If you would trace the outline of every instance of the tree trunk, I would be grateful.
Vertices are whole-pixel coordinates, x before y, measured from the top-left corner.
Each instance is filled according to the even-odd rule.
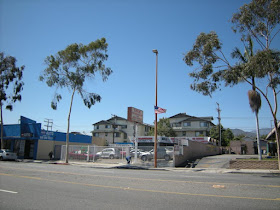
[[[69,155],[69,137],[70,123],[70,119],[72,107],[73,100],[75,92],[76,89],[74,87],[71,99],[70,107],[68,117],[67,133],[66,136],[66,161],[64,162],[68,163]]]
[[[276,117],[274,119],[275,135],[277,148],[278,164],[278,168],[280,171],[280,144],[279,137],[280,137],[278,129],[278,125]]]
[[[255,114],[256,118],[256,124],[257,136],[257,140],[258,154],[259,157],[257,158],[260,160],[262,160],[262,155],[261,144],[260,140],[259,127],[258,113],[256,110]]]
[[[1,147],[0,148],[3,149],[4,149],[4,145],[3,134],[3,115],[2,110],[3,112],[2,107],[2,103],[1,105]]]

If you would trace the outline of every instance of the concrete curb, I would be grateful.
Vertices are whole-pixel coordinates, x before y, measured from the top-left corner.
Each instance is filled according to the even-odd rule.
[[[237,169],[215,168],[177,168],[167,167],[161,168],[145,167],[137,165],[129,164],[131,165],[125,164],[127,165],[113,164],[102,164],[90,162],[72,162],[66,163],[62,161],[42,160],[17,160],[17,162],[32,163],[50,164],[65,165],[72,165],[86,167],[90,168],[111,169],[123,169],[144,170],[152,170],[173,171],[184,171],[198,173],[196,172],[209,173],[217,173],[224,174],[228,173],[243,174],[272,174],[279,175],[280,177],[280,170],[276,170],[256,169]]]

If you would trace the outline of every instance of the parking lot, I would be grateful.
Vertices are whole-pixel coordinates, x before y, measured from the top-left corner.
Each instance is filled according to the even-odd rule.
[[[109,146],[105,147],[91,146],[86,147],[76,146],[69,146],[69,160],[71,161],[92,162],[108,164],[136,164],[142,166],[154,166],[154,152],[153,147],[138,147],[137,152],[137,159],[135,160],[135,147],[115,147]],[[173,147],[158,147],[157,152],[157,165],[161,167],[173,167]],[[61,160],[65,160],[66,147],[62,147]]]

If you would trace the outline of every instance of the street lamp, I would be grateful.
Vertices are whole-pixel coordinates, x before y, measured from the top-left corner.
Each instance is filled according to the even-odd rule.
[[[157,113],[155,113],[155,122],[154,137],[155,137],[154,140],[154,167],[157,168]],[[152,50],[152,52],[156,54],[156,78],[155,85],[156,83],[155,88],[155,106],[157,106],[157,79],[158,69],[157,71],[158,65],[158,52],[156,49]]]

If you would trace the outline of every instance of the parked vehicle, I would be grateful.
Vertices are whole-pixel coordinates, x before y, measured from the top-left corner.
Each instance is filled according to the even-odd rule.
[[[174,151],[172,146],[172,148],[168,147],[166,148],[164,149],[166,149],[166,153],[170,156],[170,159],[174,159],[173,158]]]
[[[134,157],[135,155],[135,149],[130,149],[129,152],[129,156]],[[123,151],[120,151],[120,155],[124,157],[128,156],[127,155],[126,153],[127,153],[124,149]],[[143,151],[144,153],[144,150],[140,149],[138,149],[137,152],[137,156],[138,158]]]
[[[137,151],[137,157],[140,157],[141,154],[145,152],[143,151],[145,150],[139,149]],[[131,149],[133,150],[130,150],[130,156],[135,157],[135,149]]]
[[[130,153],[131,148],[127,147],[124,148],[120,149],[120,156],[122,157],[126,157],[127,155],[127,151],[129,155]]]
[[[72,159],[85,160],[87,159],[88,153],[87,151],[80,150],[77,150],[73,151],[69,153],[69,157]],[[89,156],[91,160],[93,157],[93,155],[91,154]]]
[[[166,148],[165,148],[159,147],[161,148],[157,148],[157,159],[165,159],[167,161],[171,160],[172,158],[173,160],[173,149],[172,151]],[[141,153],[139,157],[142,159],[140,160],[147,161],[151,161],[154,157],[154,151],[153,149],[150,151]]]
[[[102,158],[110,158],[108,159],[120,158],[120,151],[118,149],[114,148],[105,148],[107,149],[103,149],[101,152],[97,152],[95,156],[95,159]]]
[[[0,152],[0,158],[1,162],[3,160],[16,160],[17,158],[17,154],[12,151],[13,150],[5,149],[1,149]]]

